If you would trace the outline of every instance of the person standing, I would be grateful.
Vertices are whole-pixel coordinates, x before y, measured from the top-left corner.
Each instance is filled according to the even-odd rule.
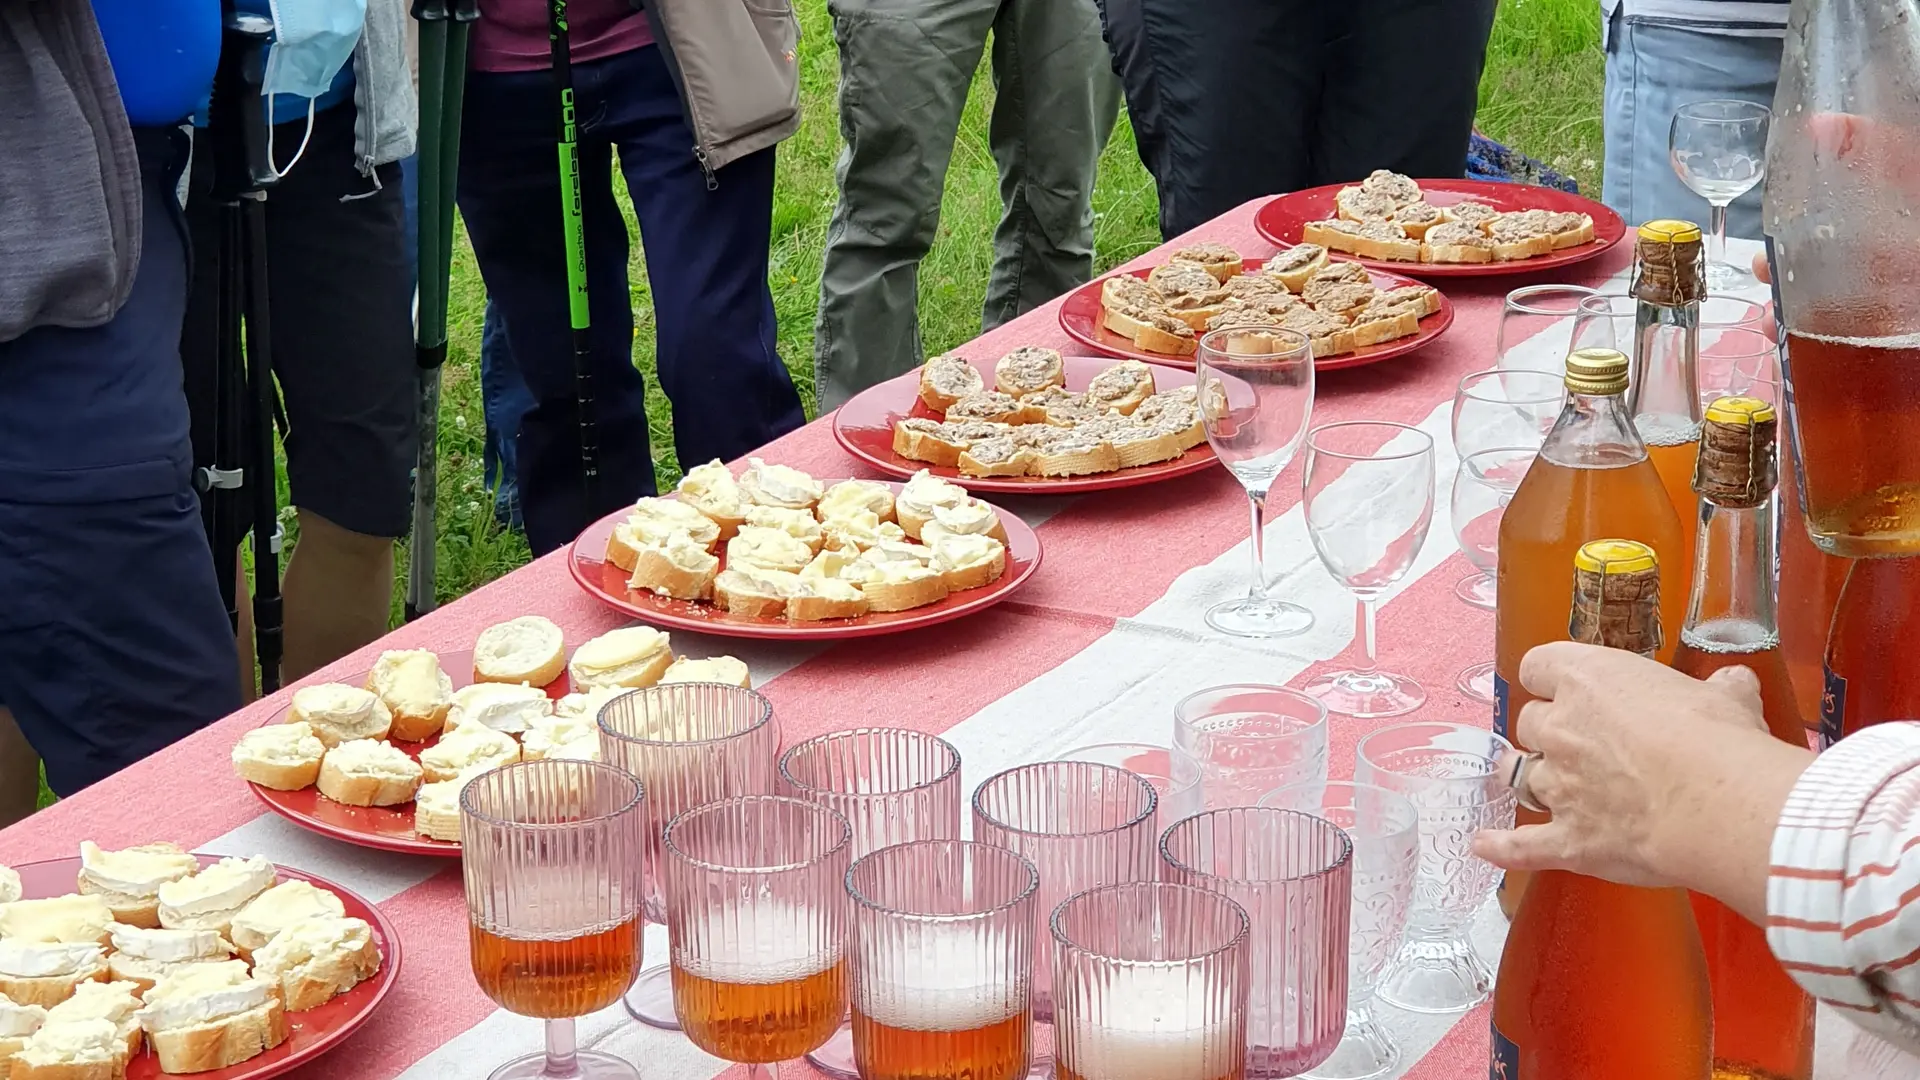
[[[186,236],[175,191],[188,149],[180,127],[210,86],[221,44],[218,0],[98,0],[99,18],[87,0],[39,0],[0,9],[0,189],[0,467],[0,745],[0,827],[34,810],[38,755],[55,794],[68,795],[215,721],[240,705],[234,646],[192,482],[188,408],[181,386],[178,343],[187,285]]]
[[[1772,106],[1781,60],[1789,0],[1601,0],[1605,69],[1603,202],[1631,223],[1663,218],[1697,219],[1705,200],[1688,189],[1675,173],[1668,152],[1671,122],[1676,111],[1687,103],[1713,99],[1737,99]],[[1756,240],[1762,237],[1762,188],[1758,185],[1728,206],[1727,235]]]
[[[828,229],[815,341],[816,390],[821,412],[837,407],[858,391],[918,366],[922,353],[917,312],[917,272],[937,233],[942,192],[969,86],[991,35],[995,98],[988,139],[999,170],[1003,212],[994,237],[994,257],[981,321],[989,330],[1087,281],[1093,273],[1093,194],[1099,158],[1116,118],[1120,95],[1106,59],[1093,0],[830,0],[841,63],[839,109],[844,148],[837,166],[839,199]]]
[[[632,360],[633,318],[627,274],[629,239],[611,184],[612,155],[616,149],[640,225],[654,306],[659,379],[673,410],[675,448],[683,465],[737,457],[805,423],[800,398],[776,348],[777,325],[768,281],[776,145],[798,127],[797,23],[786,0],[722,3],[711,0],[649,0],[644,15],[627,0],[572,0],[567,10],[578,143],[599,477],[597,505],[586,505],[556,143],[560,106],[552,74],[547,5],[537,0],[481,0],[463,116],[458,202],[486,285],[534,404],[521,420],[514,469],[528,542],[535,555],[557,550],[601,515],[655,491],[643,381]]]
[[[1496,0],[1217,0],[1200,6],[1186,0],[1100,0],[1114,67],[1122,78],[1141,159],[1157,183],[1162,234],[1169,239],[1255,198],[1327,184],[1354,182],[1383,167],[1421,179],[1463,175]]]

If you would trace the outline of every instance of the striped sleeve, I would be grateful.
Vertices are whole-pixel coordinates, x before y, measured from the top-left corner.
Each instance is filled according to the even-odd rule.
[[[1771,846],[1767,933],[1772,950],[1805,989],[1882,1037],[1920,1053],[1920,722],[1874,725],[1830,748],[1800,777],[1783,810]]]

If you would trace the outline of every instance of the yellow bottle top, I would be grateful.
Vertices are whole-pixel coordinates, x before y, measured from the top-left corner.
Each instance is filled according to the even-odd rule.
[[[1758,398],[1743,396],[1723,396],[1713,401],[1708,407],[1704,415],[1704,420],[1730,425],[1751,426],[1776,419],[1775,409],[1770,403]]]
[[[1587,542],[1579,548],[1575,557],[1575,568],[1588,573],[1605,574],[1635,573],[1655,569],[1659,563],[1655,550],[1643,542],[1621,539],[1602,539]]]
[[[1575,393],[1590,395],[1618,395],[1627,391],[1630,362],[1624,354],[1616,350],[1603,348],[1586,348],[1573,351],[1566,360],[1565,383],[1568,389]]]
[[[1702,240],[1701,228],[1695,223],[1677,219],[1658,219],[1644,223],[1638,230],[1639,240],[1661,243],[1696,243]]]

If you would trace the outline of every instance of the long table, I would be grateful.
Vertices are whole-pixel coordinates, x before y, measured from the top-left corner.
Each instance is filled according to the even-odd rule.
[[[1196,688],[1238,681],[1285,683],[1356,659],[1355,601],[1322,570],[1302,523],[1297,464],[1273,491],[1266,552],[1274,592],[1311,607],[1318,624],[1304,636],[1272,642],[1233,641],[1207,629],[1201,612],[1248,586],[1247,498],[1224,469],[1169,483],[1086,496],[1001,499],[1038,529],[1046,553],[1039,574],[1007,604],[932,630],[833,644],[760,643],[673,632],[676,653],[739,656],[772,702],[786,742],[861,724],[905,725],[943,734],[961,749],[967,787],[1003,768],[1099,741],[1170,742],[1174,701]],[[290,1075],[317,1080],[479,1077],[510,1056],[539,1048],[540,1024],[499,1011],[470,978],[461,877],[452,861],[378,853],[321,838],[268,813],[228,766],[233,741],[286,707],[285,689],[0,834],[0,864],[70,856],[84,838],[111,848],[167,839],[199,851],[268,858],[337,881],[377,903],[398,929],[407,948],[401,980],[376,1017],[341,1047]],[[1436,522],[1413,568],[1379,610],[1381,661],[1418,678],[1430,695],[1418,717],[1490,723],[1490,710],[1453,689],[1457,671],[1492,654],[1492,615],[1455,599],[1452,585],[1472,570],[1457,550],[1446,509],[1454,465],[1448,407],[1461,374],[1491,365],[1504,293],[1543,280],[1623,289],[1632,244],[1563,273],[1440,282],[1456,307],[1456,322],[1439,340],[1408,357],[1321,377],[1313,421],[1395,420],[1433,435],[1439,450]],[[542,613],[564,628],[570,647],[626,621],[582,593],[557,552],[516,571],[344,658],[307,681],[331,681],[366,671],[380,649],[467,650],[484,627],[521,614]],[[1477,1080],[1487,1074],[1486,1006],[1461,1015],[1423,1017],[1382,1008],[1407,1053],[1398,1075],[1416,1080]],[[636,1025],[617,1006],[581,1021],[581,1042],[637,1061],[646,1076],[693,1080],[740,1074],[673,1034]],[[827,478],[873,475],[837,446],[823,418],[766,447],[760,455]],[[1057,323],[1057,300],[961,347],[963,355],[992,359],[1023,343],[1076,351]],[[1251,202],[1173,242],[1225,241],[1251,257],[1275,251],[1253,230]],[[1841,1054],[1887,1056],[1877,1044],[1858,1048],[1844,1024],[1824,1023],[1823,1075],[1862,1076]],[[1334,718],[1330,732],[1332,773],[1350,776],[1356,740],[1380,724]],[[1496,964],[1505,922],[1490,904],[1477,922],[1476,944]],[[648,963],[665,958],[664,931],[648,928]],[[1129,265],[1163,263],[1166,247]]]

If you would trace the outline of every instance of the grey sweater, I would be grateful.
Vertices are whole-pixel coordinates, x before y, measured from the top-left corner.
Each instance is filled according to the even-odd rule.
[[[130,294],[138,264],[142,231],[140,168],[129,125],[89,0],[0,0],[0,342],[10,341],[39,326],[94,327],[108,322]]]

